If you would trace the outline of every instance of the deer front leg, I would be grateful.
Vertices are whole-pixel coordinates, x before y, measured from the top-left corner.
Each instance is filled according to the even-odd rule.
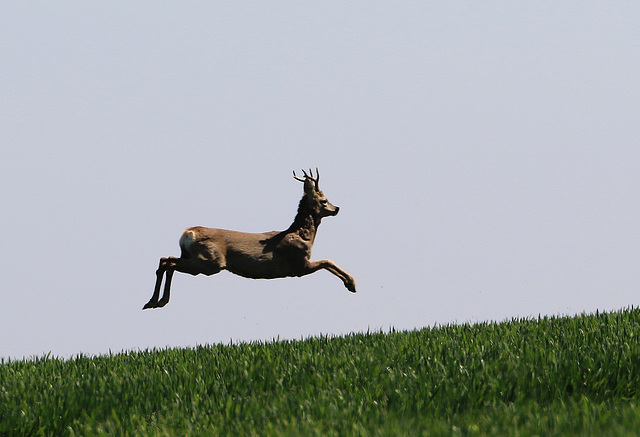
[[[309,274],[319,270],[323,269],[327,270],[342,280],[345,286],[350,292],[355,293],[356,289],[355,281],[353,277],[336,265],[333,261],[329,260],[320,260],[316,261],[308,262],[307,267],[307,271],[303,274]]]

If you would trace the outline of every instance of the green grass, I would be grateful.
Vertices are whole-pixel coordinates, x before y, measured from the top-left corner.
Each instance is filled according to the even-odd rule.
[[[97,357],[78,356],[68,361],[46,357],[32,360],[4,362],[0,365],[0,435],[319,435],[594,435],[636,435],[640,425],[640,310],[631,308],[611,313],[567,317],[514,320],[501,323],[463,324],[404,332],[356,334],[337,338],[320,337],[297,341],[208,346],[191,349],[156,350]]]

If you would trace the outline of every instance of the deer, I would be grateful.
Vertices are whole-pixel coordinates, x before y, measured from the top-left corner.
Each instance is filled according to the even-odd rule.
[[[293,223],[286,230],[260,233],[250,233],[198,226],[187,228],[182,234],[179,241],[181,252],[180,257],[161,257],[157,271],[155,287],[151,298],[142,309],[159,308],[163,307],[169,303],[172,277],[175,271],[196,276],[200,274],[210,276],[225,270],[242,277],[254,279],[268,279],[305,276],[322,269],[326,270],[341,279],[348,291],[356,293],[355,279],[329,259],[311,261],[311,251],[321,220],[325,217],[336,216],[340,208],[330,203],[319,187],[319,172],[317,168],[315,178],[311,169],[300,177],[293,170],[293,177],[304,184],[304,192],[299,204]],[[160,292],[164,276],[164,293],[160,299]]]

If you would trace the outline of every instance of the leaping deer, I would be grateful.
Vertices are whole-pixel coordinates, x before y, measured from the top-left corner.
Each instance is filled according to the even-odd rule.
[[[330,260],[310,261],[311,250],[321,218],[338,215],[339,207],[332,205],[319,188],[319,173],[316,167],[316,178],[310,169],[308,174],[303,170],[303,178],[299,177],[293,171],[293,177],[304,184],[304,194],[299,204],[297,215],[289,228],[283,232],[249,233],[196,226],[185,230],[180,239],[181,257],[161,257],[156,274],[156,281],[153,295],[143,309],[164,307],[169,301],[171,281],[175,271],[196,275],[201,274],[209,276],[225,270],[244,277],[256,279],[267,279],[307,275],[324,268],[341,279],[348,290],[355,293],[356,289],[354,278]],[[166,273],[163,297],[159,299],[160,287]]]

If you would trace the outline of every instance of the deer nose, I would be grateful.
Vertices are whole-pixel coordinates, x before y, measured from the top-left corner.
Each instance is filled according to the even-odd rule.
[[[335,214],[337,215],[340,209],[340,207],[336,206],[335,207]]]

